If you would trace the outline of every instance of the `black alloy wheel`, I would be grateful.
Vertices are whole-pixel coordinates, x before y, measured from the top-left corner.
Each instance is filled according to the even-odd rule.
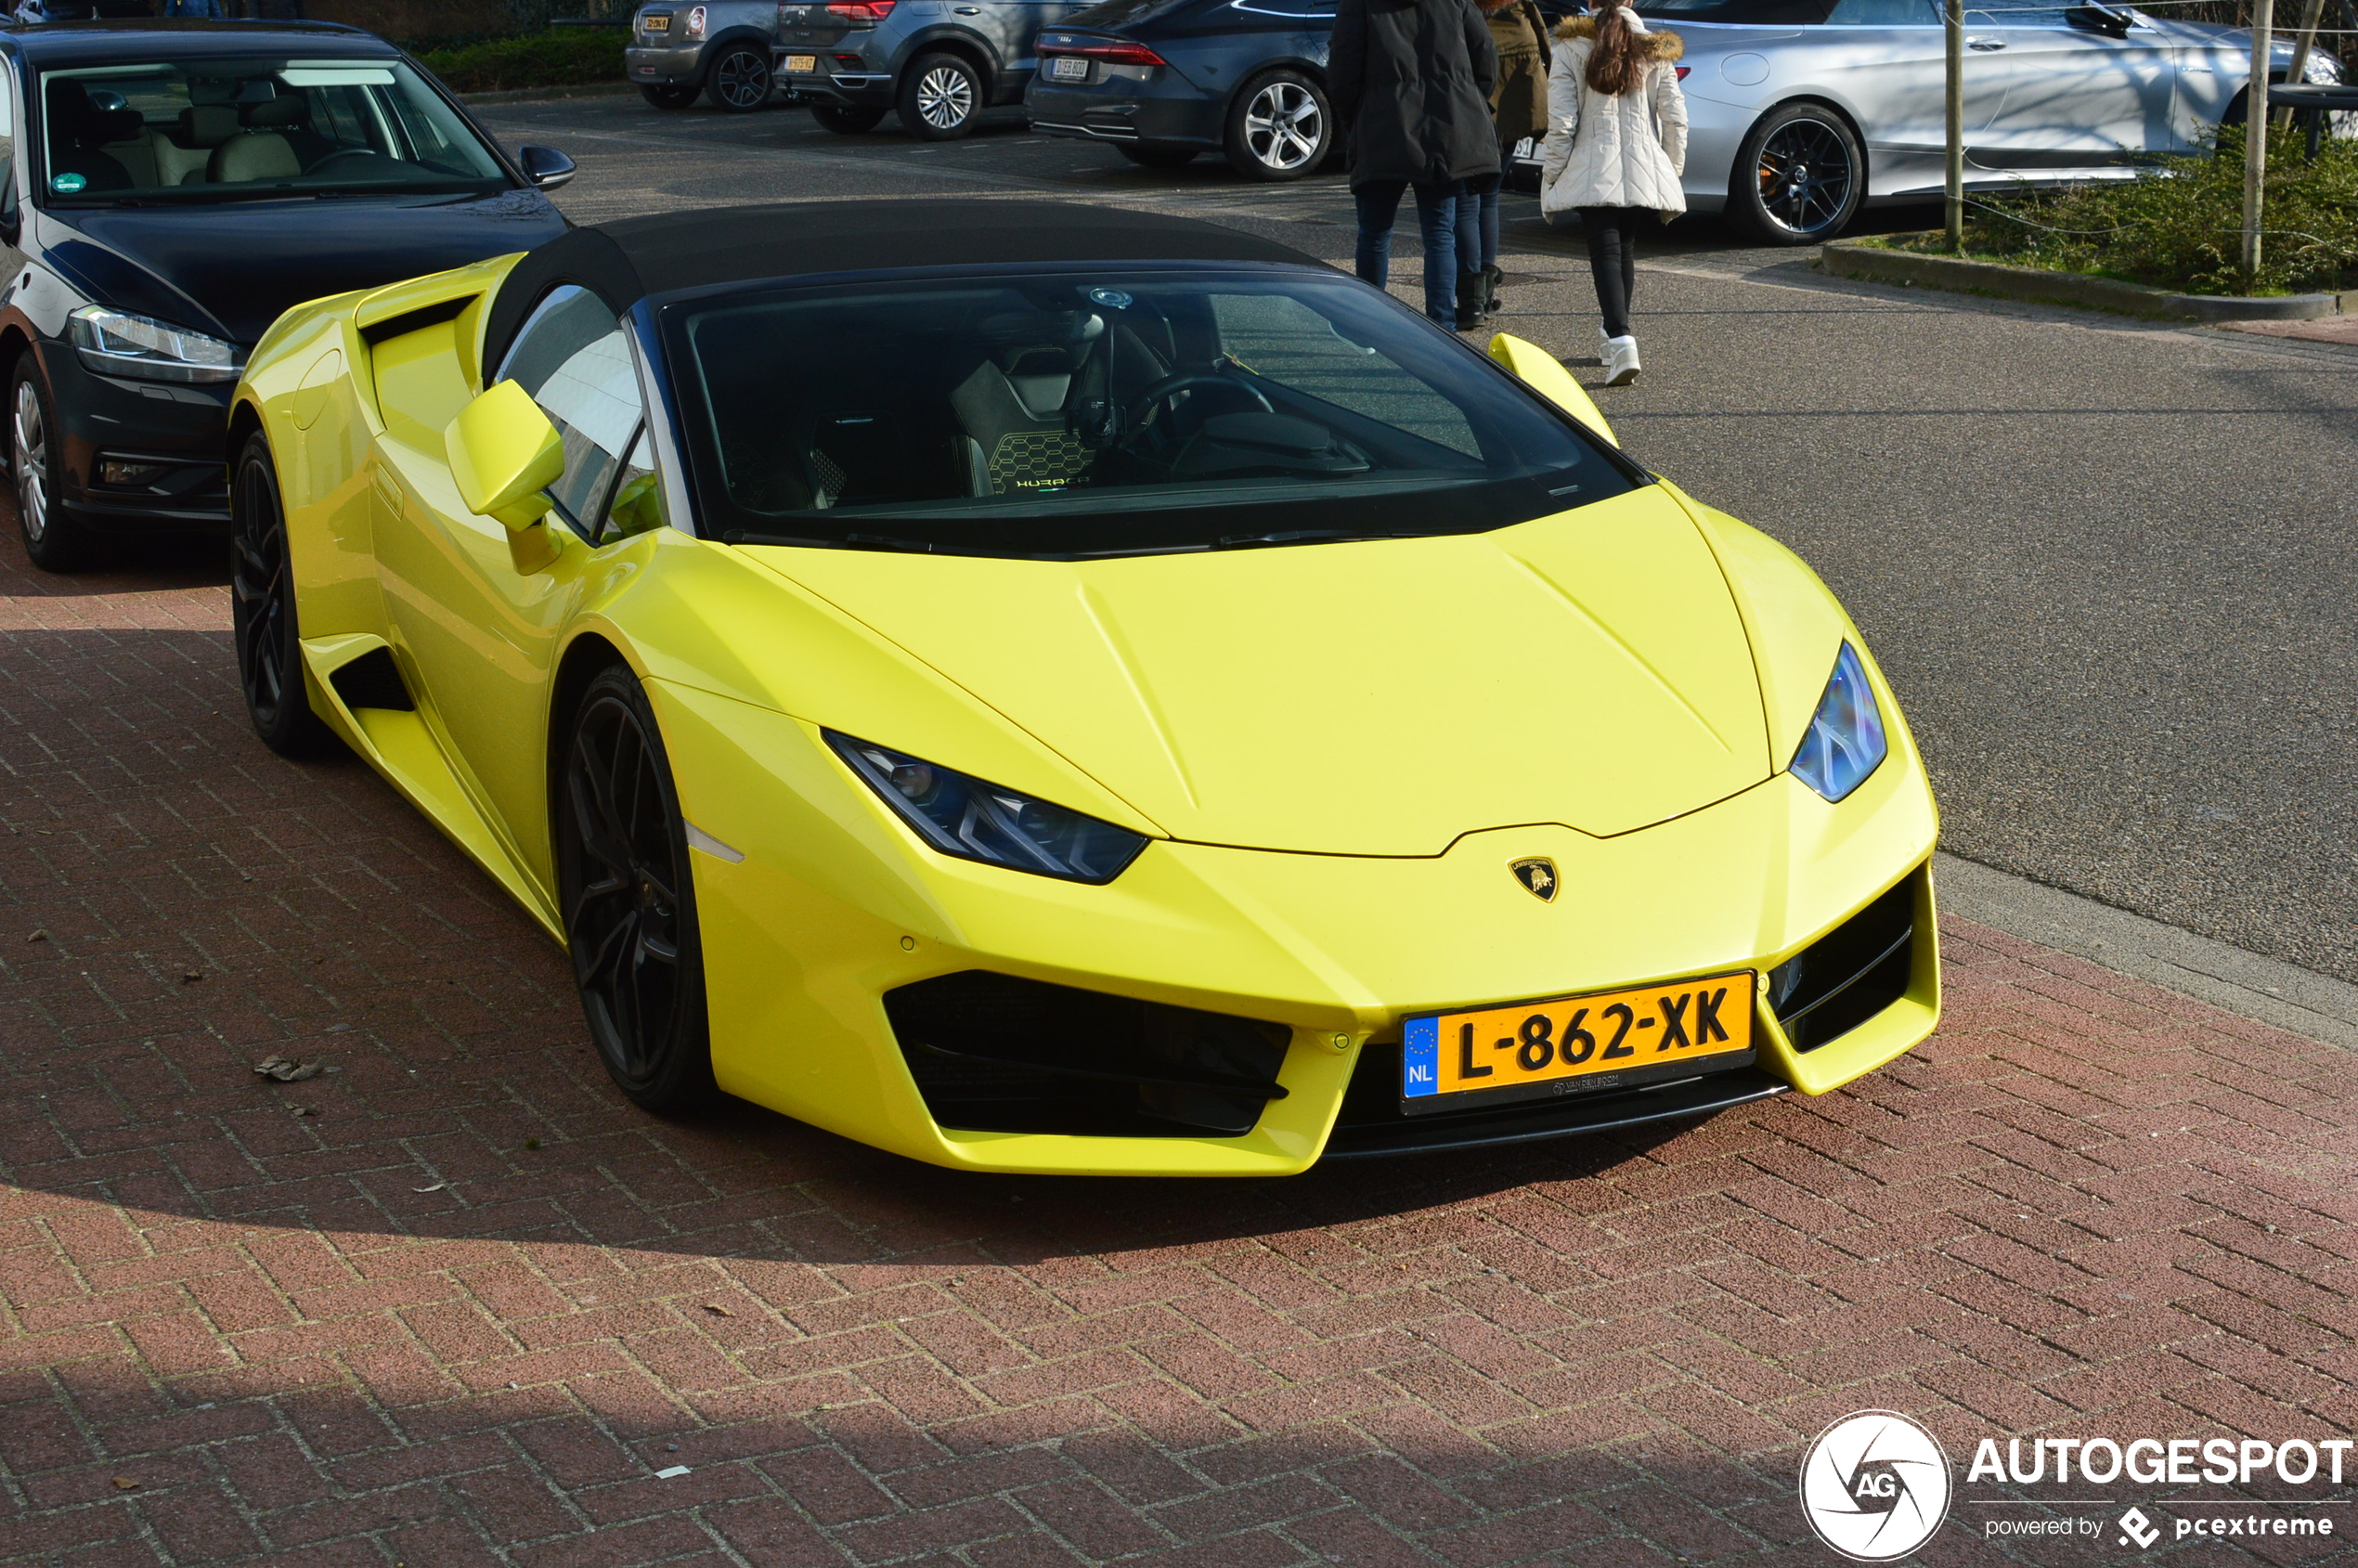
[[[699,95],[699,89],[694,86],[676,84],[641,84],[641,89],[643,97],[651,106],[663,110],[682,110],[692,106]]]
[[[54,408],[32,350],[20,352],[10,380],[7,408],[8,455],[21,537],[32,564],[45,571],[64,572],[99,564],[107,553],[101,540],[59,504],[56,466],[60,456]]]
[[[712,64],[705,90],[714,106],[727,112],[743,113],[758,110],[769,102],[772,85],[771,68],[768,50],[742,42],[727,45]]]
[[[905,128],[920,140],[938,141],[960,138],[970,133],[985,104],[985,85],[974,64],[959,55],[937,52],[920,57],[904,72],[900,89],[898,113]]]
[[[814,120],[822,128],[839,134],[862,134],[875,129],[884,119],[886,112],[883,109],[814,102],[810,109]]]
[[[1175,169],[1190,163],[1198,155],[1198,149],[1150,143],[1117,143],[1116,149],[1122,157],[1140,166],[1156,169]]]
[[[1306,75],[1289,70],[1276,70],[1254,79],[1237,94],[1229,108],[1224,149],[1231,168],[1247,178],[1261,182],[1294,181],[1316,171],[1334,146],[1333,115],[1323,90]]]
[[[300,647],[296,602],[285,519],[267,438],[258,432],[249,438],[239,457],[233,481],[231,590],[233,633],[242,693],[251,722],[264,743],[282,756],[308,758],[330,747],[334,734],[311,708],[307,676]]]
[[[1799,246],[1833,239],[1848,224],[1865,193],[1864,159],[1856,137],[1841,116],[1820,104],[1801,103],[1787,106],[1768,115],[1748,136],[1737,159],[1730,194],[1730,211],[1738,222],[1758,238],[1773,244]]]
[[[556,844],[561,914],[591,1038],[616,1085],[640,1108],[663,1115],[690,1110],[714,1097],[699,939],[684,824],[654,714],[635,675],[615,666],[593,677],[576,713],[556,779]]]

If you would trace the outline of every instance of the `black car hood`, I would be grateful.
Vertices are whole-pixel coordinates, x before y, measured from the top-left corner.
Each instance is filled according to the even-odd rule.
[[[204,330],[250,347],[288,307],[307,300],[384,284],[531,248],[564,231],[566,222],[538,190],[519,189],[486,198],[333,199],[43,212],[38,222],[41,259],[94,301]]]

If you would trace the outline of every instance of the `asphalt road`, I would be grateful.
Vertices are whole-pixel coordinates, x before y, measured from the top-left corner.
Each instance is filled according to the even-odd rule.
[[[1671,229],[1643,265],[1636,322],[1649,370],[1636,387],[1602,395],[1630,449],[1696,495],[1775,534],[1810,561],[1845,600],[1896,685],[1932,764],[1952,852],[2345,978],[2358,979],[2358,583],[2351,554],[2358,351],[1832,281],[1789,253],[1744,248],[1694,219]],[[1190,213],[1266,231],[1348,266],[1350,200],[1338,178],[1256,188],[1208,158],[1181,172],[1136,170],[1109,150],[994,125],[958,144],[918,144],[897,130],[839,137],[792,109],[734,118],[703,109],[669,115],[620,97],[490,107],[480,114],[510,144],[544,141],[576,156],[583,173],[560,201],[580,221],[732,201],[1041,193]],[[1535,204],[1511,196],[1507,329],[1568,357],[1594,355],[1595,316],[1580,251],[1537,223]],[[1413,288],[1412,255],[1395,258],[1395,289]]]

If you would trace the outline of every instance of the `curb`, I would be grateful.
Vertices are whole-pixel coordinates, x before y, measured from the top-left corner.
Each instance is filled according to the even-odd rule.
[[[2138,316],[2204,321],[2313,319],[2342,314],[2345,296],[2329,292],[2259,298],[2195,295],[2088,275],[1891,250],[1859,240],[1835,240],[1821,246],[1821,266],[1829,272],[1846,277],[1998,295],[2010,298],[2095,307]]]
[[[617,96],[637,92],[636,84],[625,82],[573,84],[563,86],[497,91],[456,95],[462,105],[480,106],[595,97]]]

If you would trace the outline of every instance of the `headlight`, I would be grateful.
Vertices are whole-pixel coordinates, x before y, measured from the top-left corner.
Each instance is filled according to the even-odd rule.
[[[1876,701],[1855,650],[1846,641],[1842,646],[1826,688],[1790,768],[1793,773],[1831,802],[1842,800],[1870,776],[1887,754],[1887,742]]]
[[[242,369],[237,346],[212,336],[94,304],[71,312],[70,332],[84,366],[97,373],[178,382],[226,382],[237,381]]]
[[[943,853],[1030,873],[1093,884],[1109,883],[1138,855],[1148,839],[1127,830],[875,745],[825,730],[825,738],[843,759],[933,847]]]

